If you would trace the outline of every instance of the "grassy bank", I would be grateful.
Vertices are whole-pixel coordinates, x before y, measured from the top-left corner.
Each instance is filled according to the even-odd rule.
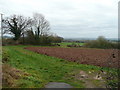
[[[9,59],[7,63],[8,64],[12,67],[19,69],[24,72],[26,72],[30,75],[25,76],[23,75],[21,79],[16,80],[16,82],[14,82],[14,86],[17,87],[24,87],[28,88],[33,87],[31,88],[37,87],[41,88],[45,86],[48,82],[65,82],[75,87],[80,88],[86,87],[85,84],[84,80],[82,80],[76,79],[72,76],[77,74],[82,70],[86,72],[92,71],[96,72],[100,72],[98,71],[102,69],[99,67],[90,65],[86,65],[78,64],[74,62],[69,62],[65,60],[49,56],[38,54],[31,51],[26,50],[23,48],[28,46],[4,46],[3,49],[8,55],[9,56],[8,59]],[[107,71],[108,69],[109,68],[103,68],[103,71]],[[114,69],[109,69],[110,70],[113,72],[114,72]]]

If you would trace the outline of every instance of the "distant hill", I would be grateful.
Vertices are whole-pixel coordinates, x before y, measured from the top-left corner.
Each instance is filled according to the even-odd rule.
[[[96,38],[63,38],[66,40],[76,40],[74,41],[79,40],[96,40]]]
[[[64,40],[73,41],[81,41],[92,40],[96,40],[98,38],[64,38]],[[107,40],[112,41],[118,41],[118,38],[106,38]]]

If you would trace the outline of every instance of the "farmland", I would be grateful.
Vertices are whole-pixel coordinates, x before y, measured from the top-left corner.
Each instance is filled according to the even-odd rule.
[[[28,88],[39,88],[37,89],[46,88],[99,88],[114,89],[118,88],[120,81],[120,68],[119,70],[120,64],[119,54],[120,52],[120,43],[117,32],[116,25],[117,23],[112,19],[118,19],[112,17],[113,13],[115,14],[117,9],[113,6],[117,4],[115,4],[110,0],[109,4],[103,0],[103,1],[94,0],[90,2],[79,0],[75,1],[71,0],[37,0],[37,2],[33,0],[16,2],[16,0],[9,0],[9,2],[6,0],[2,0],[3,5],[0,6],[3,8],[2,12],[0,13],[1,17],[0,21],[1,37],[0,42],[1,46],[1,54],[0,58],[1,58],[0,66],[2,70],[0,73],[1,77],[0,84],[3,89],[8,88],[16,88],[14,89],[21,88],[25,89]],[[102,10],[104,6],[107,9]],[[12,4],[13,6],[9,8]],[[109,10],[112,9],[113,11]],[[104,5],[107,4],[107,6]],[[8,7],[5,6],[8,5]]]
[[[86,49],[70,48],[56,48],[40,47],[42,48],[38,47],[30,47],[26,48],[26,49],[42,54],[44,54],[49,56],[53,56],[67,60],[80,63],[84,64],[88,64],[104,67],[112,67],[116,68],[114,67],[118,68],[118,50],[116,49],[117,50],[107,49],[109,50],[101,49]],[[109,65],[109,63],[112,63],[112,65]],[[114,58],[113,56],[114,54]]]
[[[6,64],[11,66],[9,67],[14,68],[10,71],[14,73],[14,72],[16,68],[16,71],[21,73],[23,75],[19,75],[20,77],[19,79],[13,78],[10,72],[9,80],[8,80],[9,82],[7,87],[14,87],[29,88],[33,88],[37,87],[41,88],[45,87],[46,84],[50,82],[64,82],[69,84],[76,88],[87,88],[91,87],[92,88],[101,87],[105,87],[107,82],[105,78],[106,75],[107,77],[107,74],[104,74],[109,71],[114,73],[114,74],[116,73],[116,69],[112,68],[108,68],[106,67],[102,68],[97,66],[82,64],[75,62],[68,62],[66,58],[56,57],[51,55],[47,55],[38,53],[28,50],[24,49],[30,47],[33,47],[33,46],[4,46],[3,49],[5,55],[3,55],[3,57],[7,57],[7,62]],[[103,79],[97,79],[95,78],[99,73],[102,78]],[[34,45],[34,49],[41,48],[42,51],[42,48],[44,48],[45,49],[46,47],[37,47],[35,46]],[[81,72],[83,75],[83,73],[88,77],[82,77],[81,79]],[[56,48],[54,46],[52,49],[54,53],[54,49],[57,51]],[[50,50],[49,47],[48,48],[47,46],[47,50]],[[105,73],[103,73],[101,73],[101,68],[103,72]],[[60,48],[60,49],[64,50],[61,48]],[[60,53],[62,53],[62,52],[58,52]],[[25,74],[22,73],[24,72]],[[71,56],[70,54],[69,56]],[[9,74],[8,72],[7,74]],[[14,76],[16,76],[15,74]],[[4,87],[6,87],[5,85]],[[49,52],[47,54],[50,52],[46,51]]]

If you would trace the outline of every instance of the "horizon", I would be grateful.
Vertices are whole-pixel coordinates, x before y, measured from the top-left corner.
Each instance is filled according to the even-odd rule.
[[[99,37],[93,38],[95,37],[91,38],[93,37],[65,37],[67,38],[61,37],[67,40],[71,39],[74,40],[95,40]],[[105,39],[112,40],[118,40],[119,38],[120,37],[114,38],[107,38],[103,36]],[[11,38],[14,36],[6,35],[2,37]]]

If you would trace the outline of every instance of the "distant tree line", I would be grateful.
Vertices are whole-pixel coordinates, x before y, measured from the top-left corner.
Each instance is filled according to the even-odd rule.
[[[13,15],[9,17],[6,17],[3,21],[3,34],[11,34],[13,37],[12,41],[11,39],[6,39],[8,40],[3,41],[3,44],[7,42],[9,42],[9,44],[13,43],[14,44],[26,44],[41,45],[51,45],[51,43],[60,43],[63,39],[63,38],[56,35],[54,35],[51,33],[50,32],[50,24],[45,18],[42,14],[36,13],[33,15],[33,18],[21,16],[22,15]]]

